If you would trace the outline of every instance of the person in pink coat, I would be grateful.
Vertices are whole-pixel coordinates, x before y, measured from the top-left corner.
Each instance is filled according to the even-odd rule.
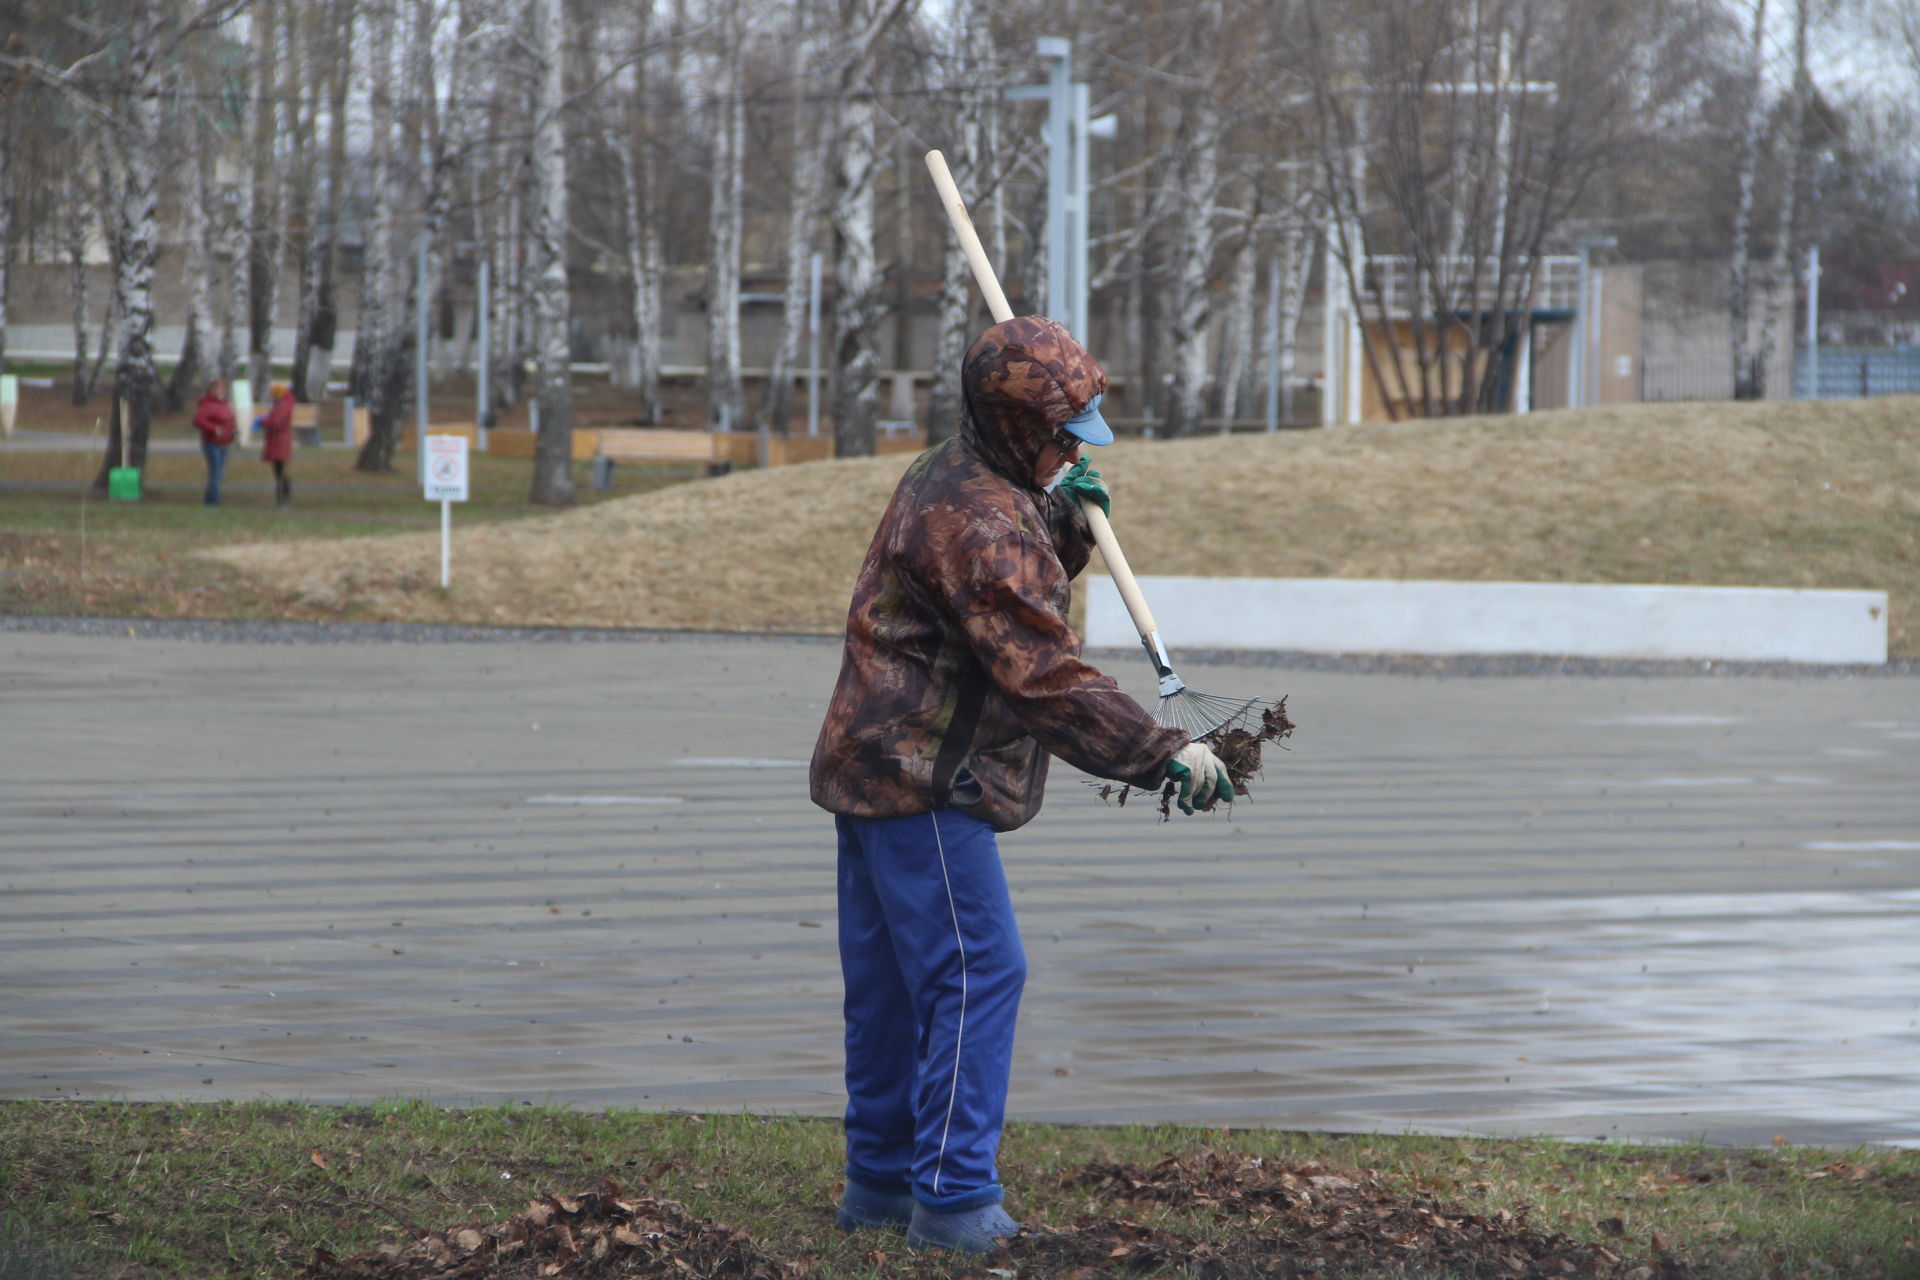
[[[195,411],[192,421],[200,436],[200,444],[209,474],[203,500],[206,505],[220,505],[220,485],[229,449],[236,437],[237,421],[228,400],[225,382],[217,379],[209,383]]]
[[[291,487],[288,471],[293,451],[293,415],[295,400],[288,384],[275,382],[270,388],[271,406],[257,422],[264,435],[262,460],[271,465],[275,476],[276,507],[290,503]]]

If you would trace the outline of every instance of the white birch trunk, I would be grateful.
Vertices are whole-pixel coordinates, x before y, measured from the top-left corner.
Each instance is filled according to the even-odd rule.
[[[910,5],[911,0],[841,0],[841,31],[853,34],[836,78],[839,93],[838,158],[833,204],[835,285],[834,332],[834,399],[836,456],[873,455],[879,372],[876,336],[883,305],[880,272],[876,254],[876,178],[881,162],[875,107],[870,97],[875,67],[874,48],[886,27]]]
[[[452,206],[452,158],[463,149],[465,134],[462,111],[440,112],[434,52],[435,3],[419,0],[415,9],[415,22],[409,60],[411,83],[422,87],[418,92],[415,123],[421,161],[419,234],[426,246],[425,282],[418,281],[418,269],[410,273],[416,280],[412,306],[429,308],[429,338],[436,332],[433,311],[443,288],[446,270],[446,249],[442,234]],[[464,101],[468,42],[455,40],[451,48],[445,87],[449,103]],[[417,328],[410,313],[407,330],[417,344]],[[431,353],[415,353],[417,359]]]
[[[838,187],[834,204],[836,296],[834,314],[835,387],[834,397],[836,456],[872,456],[878,401],[878,362],[875,339],[881,303],[879,295],[880,276],[875,249],[875,176],[880,161],[873,104],[850,89],[862,84],[861,67],[843,79],[838,144]]]
[[[239,331],[249,307],[254,183],[245,177],[237,183],[236,197],[221,224],[219,256],[223,278],[220,336],[215,368],[218,376],[228,380],[244,374],[245,345]],[[238,70],[238,87],[244,96],[258,93],[255,60],[248,58]],[[245,442],[251,424],[240,422],[240,441]],[[253,387],[255,397],[261,396],[265,388]]]
[[[986,146],[991,119],[998,110],[999,96],[990,86],[998,81],[990,58],[979,57],[979,50],[991,47],[983,38],[986,20],[976,0],[963,5],[954,15],[951,40],[943,51],[955,86],[963,95],[954,117],[953,153],[947,157],[957,187],[970,210],[978,208],[975,189],[992,153]],[[958,434],[964,406],[960,366],[974,336],[974,286],[967,258],[956,237],[950,231],[943,236],[942,270],[930,383],[926,433],[930,446]]]
[[[828,115],[806,99],[815,61],[815,36],[808,28],[808,7],[803,1],[797,5],[791,76],[795,90],[792,129],[794,187],[788,212],[785,242],[786,281],[783,293],[781,326],[760,410],[760,420],[781,431],[787,428],[792,382],[808,313],[811,256],[825,170],[823,161],[827,141],[824,129]]]
[[[185,196],[187,229],[186,260],[189,294],[187,332],[168,398],[176,409],[189,400],[214,339],[212,311],[213,264],[209,246],[213,232],[207,211],[213,198],[210,179],[212,140],[204,123],[197,118],[189,127],[192,137],[189,160],[189,183]]]
[[[396,251],[394,221],[397,211],[392,170],[398,161],[395,138],[396,119],[390,88],[394,80],[395,11],[392,3],[378,0],[367,7],[370,20],[368,59],[371,126],[365,163],[369,174],[367,226],[359,283],[360,299],[350,385],[359,407],[367,409],[370,433],[355,464],[358,469],[378,472],[390,469],[396,433],[394,398],[387,358],[394,328],[404,324],[395,307],[394,275],[403,269]]]
[[[534,298],[538,319],[540,428],[529,500],[546,505],[566,505],[574,500],[571,452],[571,321],[567,274],[568,222],[566,142],[562,114],[564,108],[562,0],[530,0],[532,33],[539,58],[539,86],[534,128],[533,159],[534,204],[529,235],[535,266]]]
[[[10,93],[0,96],[0,112],[4,112],[5,119],[0,119],[0,370],[4,370],[8,307],[9,273],[11,254],[12,216],[12,181],[11,136],[14,104]]]
[[[217,322],[218,338],[214,367],[218,376],[229,379],[245,372],[242,366],[242,344],[239,331],[247,295],[247,236],[244,229],[244,209],[247,199],[242,195],[232,217],[221,223],[217,256],[225,305],[220,310]],[[248,423],[240,423],[240,430],[244,434],[248,428]]]
[[[72,402],[76,407],[86,404],[91,389],[88,368],[92,344],[89,320],[89,286],[86,256],[88,231],[92,221],[88,211],[89,196],[82,188],[81,166],[76,165],[63,176],[62,216],[64,224],[64,247],[68,258],[75,352],[73,376]]]
[[[487,410],[490,425],[496,411],[515,402],[517,381],[510,370],[518,364],[519,338],[516,323],[518,315],[518,268],[519,256],[517,194],[510,191],[503,208],[498,213],[494,232],[490,239],[493,262],[490,282],[490,351],[484,354],[491,362],[490,397],[494,402]]]
[[[121,465],[122,455],[134,468],[144,466],[150,412],[156,391],[151,349],[153,272],[158,253],[158,144],[161,122],[161,77],[158,63],[162,21],[158,0],[132,0],[123,30],[127,43],[124,104],[117,131],[123,177],[116,230],[115,283],[119,314],[116,399],[127,406],[127,421],[118,412],[94,488],[104,491],[108,470]],[[120,438],[124,431],[128,443],[123,456]]]
[[[1737,177],[1738,193],[1731,250],[1729,311],[1734,395],[1736,399],[1753,399],[1764,393],[1756,384],[1750,333],[1750,277],[1752,261],[1752,227],[1756,177],[1759,160],[1759,140],[1766,110],[1763,74],[1766,0],[1755,0],[1747,79],[1750,99],[1741,137]]]
[[[1174,286],[1175,325],[1167,429],[1170,436],[1188,436],[1198,432],[1205,405],[1211,301],[1207,287],[1216,243],[1217,190],[1219,179],[1220,122],[1216,105],[1204,99],[1194,109],[1194,128],[1187,140],[1189,163],[1185,179],[1187,204],[1182,222]]]
[[[634,330],[634,345],[625,369],[615,368],[622,385],[628,377],[640,401],[642,422],[658,422],[660,414],[659,385],[660,345],[658,310],[659,250],[652,135],[657,130],[649,109],[649,90],[652,80],[649,54],[641,52],[631,69],[632,92],[613,118],[618,124],[607,139],[619,184],[630,319]],[[633,46],[644,51],[653,33],[653,0],[638,0],[634,7]]]
[[[1795,259],[1798,185],[1804,156],[1808,105],[1812,93],[1807,64],[1809,17],[1809,0],[1795,0],[1795,23],[1793,109],[1789,116],[1787,164],[1783,180],[1778,226],[1770,260],[1758,348],[1754,356],[1756,398],[1764,398],[1768,393],[1771,365],[1779,318],[1792,302],[1792,263]]]
[[[337,0],[331,5],[328,38],[331,64],[328,74],[330,95],[325,189],[318,232],[310,241],[315,275],[311,306],[305,320],[309,343],[308,361],[304,374],[310,399],[324,400],[331,373],[338,329],[338,305],[336,286],[339,252],[339,223],[346,169],[346,107],[354,61],[353,26],[358,7],[349,0]]]
[[[255,65],[251,152],[248,290],[249,341],[247,366],[256,397],[264,401],[264,392],[271,373],[272,338],[280,233],[280,194],[281,176],[276,154],[276,140],[280,130],[278,104],[278,0],[263,0],[254,11],[256,22],[254,58]]]
[[[1279,280],[1280,299],[1278,331],[1269,338],[1278,352],[1277,371],[1278,418],[1283,423],[1291,423],[1294,412],[1294,396],[1298,331],[1312,259],[1313,238],[1304,224],[1290,218],[1282,225],[1278,253],[1272,267]]]
[[[1257,326],[1255,285],[1257,272],[1255,229],[1249,226],[1234,254],[1230,270],[1226,322],[1222,341],[1219,410],[1222,417],[1222,435],[1228,434],[1244,399],[1251,391],[1252,350]]]
[[[708,430],[740,429],[742,400],[739,313],[744,112],[739,99],[742,50],[737,3],[728,3],[717,24],[719,40],[711,89],[713,106],[710,117],[712,147],[707,278],[707,366],[706,387]]]

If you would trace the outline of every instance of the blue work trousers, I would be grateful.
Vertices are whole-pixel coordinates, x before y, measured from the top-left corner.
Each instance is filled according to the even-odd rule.
[[[924,1206],[947,1213],[1000,1202],[1002,1195],[995,1163],[1005,1109],[1017,1012],[1027,968],[993,831],[986,823],[950,808],[893,820],[837,817],[839,937],[845,991],[847,1177],[878,1191],[909,1191]]]
[[[221,482],[229,446],[215,444],[203,439],[200,446],[207,468],[208,477],[203,499],[204,505],[219,505]]]

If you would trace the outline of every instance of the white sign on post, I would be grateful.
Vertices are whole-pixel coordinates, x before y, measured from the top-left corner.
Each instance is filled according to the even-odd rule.
[[[441,503],[441,587],[450,585],[450,502],[468,500],[468,442],[464,436],[426,434],[424,498]]]
[[[427,473],[425,483],[425,498],[436,501],[468,501],[468,441],[462,436],[428,434],[427,439]]]

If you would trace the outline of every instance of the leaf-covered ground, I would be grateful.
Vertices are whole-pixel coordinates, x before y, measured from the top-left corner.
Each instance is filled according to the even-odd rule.
[[[1663,1254],[1646,1261],[1530,1225],[1526,1213],[1483,1213],[1390,1192],[1368,1171],[1269,1163],[1259,1157],[1206,1155],[1145,1166],[1093,1163],[1065,1179],[1105,1204],[1109,1215],[1063,1226],[1030,1221],[996,1253],[978,1261],[953,1260],[953,1273],[1099,1280],[1168,1275],[1206,1276],[1213,1280],[1291,1280],[1315,1277],[1417,1274],[1469,1277],[1673,1277],[1689,1275],[1685,1262]],[[518,1280],[522,1277],[794,1280],[819,1274],[817,1257],[772,1255],[743,1230],[697,1217],[679,1204],[610,1183],[581,1195],[541,1195],[506,1223],[465,1223],[343,1258],[322,1251],[303,1273],[306,1280]],[[1146,1221],[1140,1210],[1162,1207],[1201,1212],[1212,1220],[1205,1231],[1180,1231]],[[870,1263],[906,1246],[900,1237],[874,1231]]]
[[[922,1280],[950,1276],[1035,1280],[1227,1280],[1293,1276],[1378,1280],[1561,1275],[1712,1280],[1906,1280],[1920,1273],[1920,1151],[1761,1149],[1151,1127],[1008,1126],[999,1161],[1010,1209],[1024,1229],[999,1252],[977,1263],[909,1249],[895,1232],[839,1233],[832,1218],[844,1148],[838,1124],[794,1117],[572,1111],[531,1105],[459,1111],[410,1100],[357,1108],[264,1103],[171,1104],[0,1102],[0,1277],[12,1280],[426,1280],[431,1277],[764,1277],[770,1280]]]

